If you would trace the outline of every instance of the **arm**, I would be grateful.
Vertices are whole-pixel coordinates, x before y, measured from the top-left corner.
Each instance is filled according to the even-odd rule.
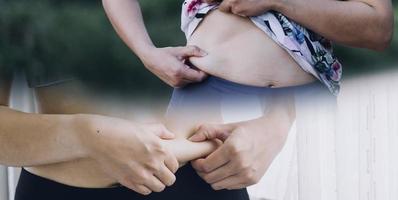
[[[10,166],[29,166],[53,163],[79,158],[87,156],[80,142],[78,142],[78,135],[79,133],[75,117],[71,115],[48,115],[30,114],[16,111],[8,108],[9,102],[12,74],[11,72],[3,67],[0,67],[0,164],[4,164]]]
[[[103,6],[108,16],[111,23],[120,37],[125,42],[127,46],[137,54],[137,56],[145,60],[146,55],[151,51],[155,49],[155,47],[147,32],[143,19],[139,3],[137,0],[120,0],[116,1],[110,0],[103,0]]]
[[[0,163],[10,166],[33,166],[54,163],[71,160],[87,156],[81,144],[78,139],[78,128],[76,125],[76,120],[74,116],[60,115],[55,116],[23,113],[13,110],[5,106],[0,106]]]
[[[156,48],[152,42],[145,27],[140,7],[138,0],[103,0],[103,6],[113,26],[120,37],[141,60],[148,70],[152,72],[165,82],[174,87],[180,87],[192,82],[198,82],[203,80],[207,76],[204,72],[193,69],[183,63],[185,59],[192,56],[201,57],[207,54],[195,46],[179,47]]]
[[[162,126],[156,125],[144,126],[120,119],[101,116],[87,115],[53,115],[31,114],[14,111],[4,106],[0,106],[0,163],[10,166],[35,166],[73,160],[80,158],[91,158],[97,161],[109,176],[113,178],[123,185],[141,194],[148,194],[152,191],[160,192],[167,186],[173,185],[175,178],[174,173],[178,167],[177,159],[167,150],[162,146],[160,137],[169,138],[173,135]]]
[[[12,74],[11,72],[3,67],[0,67],[0,164],[4,164],[10,166],[29,166],[53,163],[79,158],[87,156],[85,151],[78,139],[79,129],[76,125],[76,117],[72,115],[48,115],[30,114],[16,111],[8,108],[9,102]]]
[[[333,41],[347,45],[378,50],[382,50],[388,47],[392,39],[394,22],[392,5],[390,0],[350,0],[346,1],[328,0],[285,0],[280,2],[276,9],[285,15],[317,33]]]
[[[249,1],[245,0],[224,0],[220,6],[220,10],[244,16],[255,16],[270,10],[274,10],[282,13],[288,17],[319,34],[335,42],[356,47],[367,48],[375,50],[382,50],[388,47],[393,35],[393,25],[394,21],[391,0],[348,0],[344,1],[336,0],[253,0]],[[208,2],[212,2],[216,0],[205,0]]]
[[[152,191],[158,192],[173,184],[175,180],[174,174],[178,167],[178,162],[174,155],[162,145],[160,137],[166,139],[170,139],[174,136],[163,125],[151,124],[143,125],[116,118],[93,115],[52,115],[23,113],[7,108],[10,88],[10,78],[0,72],[0,163],[9,166],[35,166],[73,160],[80,158],[91,158],[97,161],[109,176],[113,178],[123,185],[141,194],[148,194]]]

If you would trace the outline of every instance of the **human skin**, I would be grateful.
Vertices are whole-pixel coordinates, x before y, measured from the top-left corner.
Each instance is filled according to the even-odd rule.
[[[314,81],[315,79],[312,75],[304,71],[283,48],[278,45],[261,30],[248,18],[222,12],[218,10],[214,10],[206,16],[189,39],[186,44],[198,46],[209,54],[204,57],[193,57],[189,58],[190,62],[196,67],[208,74],[241,84],[264,87],[285,87],[306,84]]]
[[[147,68],[149,68],[156,73],[165,72],[162,68],[163,67],[159,67],[155,70],[154,68],[161,65],[156,63],[160,63],[161,58],[167,55],[173,63],[179,63],[180,67],[182,62],[182,59],[176,59],[182,55],[184,55],[182,57],[186,58],[192,55],[200,56],[203,55],[198,49],[192,47],[188,48],[188,49],[190,53],[186,53],[189,52],[183,47],[175,49],[174,48],[158,49],[153,47],[148,47],[149,44],[141,43],[143,48],[138,47],[134,47],[138,52],[141,51],[140,55],[143,55],[139,57],[146,61],[146,66],[152,66]],[[380,39],[382,37],[374,37],[373,39],[369,40],[368,45],[369,43],[369,48],[380,49],[384,47],[383,45],[379,46],[378,46],[374,43],[380,44],[384,42],[382,41],[389,41]],[[196,73],[198,74],[194,75],[196,80],[191,80],[184,82],[180,83],[176,83],[178,82],[178,80],[173,83],[173,81],[170,81],[171,85],[178,86],[180,86],[193,81],[200,81],[205,76],[195,76],[200,74],[202,73],[198,72]],[[182,67],[177,70],[174,70],[173,74],[169,77],[177,77],[182,75],[178,73],[183,73],[184,75],[184,70],[181,71],[180,69],[185,69]],[[168,80],[169,75],[163,75],[163,80]],[[153,52],[149,53],[147,53],[151,50],[155,50]],[[71,162],[70,164],[71,166],[75,163]],[[363,37],[370,36],[367,34]],[[152,59],[150,58],[154,58],[157,57],[156,59]],[[364,39],[361,36],[360,39]],[[347,42],[348,45],[351,42]],[[352,44],[356,44],[354,41]],[[8,117],[10,113],[7,113]],[[363,41],[361,42],[365,41],[367,40],[361,40]],[[137,30],[141,30],[139,29],[134,29]],[[374,38],[378,38],[379,39],[374,39]],[[388,35],[388,31],[387,34],[385,35]],[[196,72],[191,72],[194,73]],[[7,92],[2,92],[5,93]],[[230,145],[233,146],[235,145]],[[31,152],[26,152],[29,153]]]
[[[214,118],[211,120],[207,118],[192,122],[188,116],[185,121],[170,119],[165,123],[168,129],[175,133],[172,139],[170,133],[165,128],[158,124],[151,124],[148,119],[148,125],[131,121],[139,121],[140,116],[123,104],[106,100],[102,103],[99,99],[107,99],[106,95],[93,93],[85,89],[83,84],[76,82],[70,82],[50,87],[35,89],[39,107],[41,114],[30,114],[14,111],[6,107],[8,95],[2,95],[0,113],[1,123],[0,139],[1,149],[0,162],[9,166],[25,166],[27,170],[35,174],[64,184],[82,187],[92,187],[97,188],[108,187],[119,181],[114,174],[123,163],[132,159],[143,159],[147,156],[153,158],[149,161],[156,159],[153,155],[126,157],[121,149],[132,152],[137,151],[128,147],[141,146],[137,142],[141,135],[151,135],[158,133],[168,140],[155,140],[160,142],[151,147],[152,140],[139,140],[149,149],[154,149],[156,155],[164,151],[172,153],[182,164],[192,160],[204,157],[215,150],[219,144],[211,141],[201,142],[195,142],[187,140],[199,125],[205,122],[214,123],[221,123],[221,119]],[[129,169],[128,173],[133,176],[136,169]],[[8,89],[2,87],[1,94],[6,94]],[[124,99],[123,101],[131,103],[134,99]],[[278,113],[285,113],[288,109],[281,109]],[[131,189],[141,191],[137,188],[132,186]],[[95,113],[91,114],[73,114],[75,113]],[[121,180],[121,184],[129,184]],[[270,118],[276,118],[270,115],[266,115]],[[125,113],[118,112],[123,109]],[[119,163],[117,168],[114,163]],[[143,194],[147,194],[144,188]],[[159,191],[165,188],[160,187]]]
[[[177,161],[181,164],[206,155],[216,148],[217,144],[210,141],[202,143],[194,143],[182,138],[182,134],[173,134],[161,124],[151,122],[139,123],[133,120],[123,119],[113,111],[115,106],[110,106],[111,102],[98,102],[97,98],[102,99],[99,95],[92,99],[92,93],[84,89],[83,85],[76,81],[36,90],[40,114],[30,114],[16,111],[7,107],[8,103],[10,80],[5,78],[1,78],[0,93],[0,140],[1,144],[0,163],[10,166],[25,166],[31,172],[66,184],[83,187],[108,187],[117,182],[143,194],[147,194],[153,191],[162,191],[164,187],[172,185],[175,180],[174,173],[179,165]],[[156,175],[160,180],[152,180],[149,173]],[[134,110],[120,108],[120,110],[128,110],[130,116],[134,114]],[[77,114],[79,113],[93,113],[91,114]]]
[[[227,189],[237,189],[244,188],[257,183],[265,173],[275,157],[284,146],[288,133],[295,118],[295,107],[293,94],[289,93],[277,94],[268,100],[272,105],[263,116],[257,119],[229,124],[205,124],[199,127],[195,133],[189,140],[197,142],[218,139],[224,142],[220,147],[205,158],[202,158],[192,161],[192,165],[197,171],[200,176],[216,190]]]
[[[378,50],[383,50],[388,46],[392,37],[393,24],[391,6],[391,1],[345,1],[329,1],[325,2],[315,1],[290,1],[254,0],[250,1],[240,0],[224,0],[219,9],[221,11],[242,16],[254,16],[269,10],[277,10],[291,18],[332,40],[348,45]],[[199,175],[216,190],[225,189],[237,189],[246,187],[256,183],[263,176],[273,157],[279,148],[278,145],[280,140],[274,139],[270,145],[260,145],[256,148],[249,148],[255,145],[257,141],[269,142],[273,140],[267,137],[267,131],[263,131],[267,123],[260,125],[263,120],[259,119],[251,122],[246,122],[242,124],[216,125],[206,126],[197,132],[198,141],[217,138],[223,140],[224,144],[205,159],[199,159],[192,162]],[[206,57],[190,59],[195,66],[209,73],[217,73],[218,68],[222,67],[223,63],[237,63],[229,61],[235,59],[239,60],[239,56],[235,55],[225,59],[226,55],[232,54],[227,48],[207,44],[209,37],[211,43],[225,42],[219,39],[217,42],[217,35],[221,36],[233,32],[236,23],[231,23],[231,30],[223,31],[227,25],[217,28],[217,19],[213,25],[205,20],[201,25],[196,32],[188,42],[188,45],[192,43],[202,48],[210,54]],[[212,59],[212,52],[223,52],[215,57],[223,59]],[[245,142],[235,142],[244,140],[244,136],[255,133],[256,137],[246,137]],[[214,70],[215,65],[208,65],[214,63],[214,60],[220,61]],[[365,30],[364,34],[358,34],[357,29]],[[250,71],[245,71],[243,76],[253,71],[250,66]],[[212,21],[211,14],[207,17],[207,21]],[[218,76],[229,76],[227,72]],[[262,70],[253,70],[258,74]],[[256,152],[263,152],[256,157]],[[281,124],[280,120],[273,124]],[[242,48],[246,50],[242,54],[247,53],[247,48]],[[264,152],[274,152],[267,155]],[[265,73],[260,77],[267,77]],[[315,16],[318,20],[312,20]],[[253,51],[247,54],[253,55]],[[239,82],[239,78],[234,80]],[[244,40],[238,37],[240,41]],[[232,43],[227,41],[228,45]],[[324,4],[332,4],[327,6]],[[213,30],[210,32],[205,30]]]
[[[8,135],[2,135],[9,138],[2,141],[10,141],[10,138],[16,142],[20,142],[36,151],[21,152],[18,148],[19,144],[13,148],[6,148],[10,151],[4,151],[4,158],[12,158],[16,160],[3,160],[4,164],[18,166],[32,166],[28,170],[33,173],[65,184],[83,187],[106,187],[118,182],[142,194],[147,194],[151,191],[160,191],[165,188],[159,184],[146,187],[149,183],[142,184],[146,188],[136,186],[115,175],[115,162],[122,163],[129,159],[123,155],[115,156],[113,152],[118,150],[111,147],[120,146],[119,142],[129,142],[128,138],[122,137],[122,141],[116,142],[113,133],[100,140],[93,140],[90,136],[96,136],[101,133],[114,132],[123,132],[123,128],[114,129],[115,121],[124,124],[126,129],[134,129],[130,123],[117,117],[121,115],[103,108],[116,107],[116,105],[110,106],[109,102],[105,105],[97,101],[102,97],[93,98],[83,85],[75,82],[40,89],[36,89],[39,109],[44,115],[17,113],[6,108],[2,109],[2,114],[13,121],[25,121],[25,123],[8,123],[19,127],[24,124],[29,131],[35,130],[28,124],[34,124],[36,128],[44,127],[45,131],[41,129],[35,131],[31,138],[20,135],[26,131],[20,131],[16,134],[10,131]],[[160,149],[166,152],[171,152],[182,163],[205,156],[214,150],[217,145],[211,142],[195,143],[187,140],[193,133],[194,128],[198,125],[198,122],[173,123],[172,120],[168,120],[167,127],[175,133],[174,140],[162,140],[157,142],[154,149]],[[89,124],[88,129],[82,128],[82,133],[74,128],[77,121],[80,125]],[[96,115],[80,115],[80,119],[76,120],[76,113],[91,113]],[[97,129],[92,129],[101,124],[101,130],[96,134]],[[45,128],[50,124],[57,129],[54,130]],[[150,166],[151,172],[157,172],[156,167]],[[221,123],[221,119],[206,122]],[[45,139],[37,143],[31,141],[38,141],[37,137]],[[19,156],[9,155],[13,152],[18,152]],[[158,124],[155,129],[164,130]],[[135,181],[140,180],[135,177],[129,177]],[[46,155],[48,148],[52,155]],[[154,158],[143,162],[153,162]],[[103,116],[116,116],[111,119]],[[135,150],[126,148],[126,152]],[[107,152],[102,149],[114,149]],[[140,125],[140,130],[146,125]],[[84,150],[90,147],[88,153]],[[147,180],[142,176],[141,181]],[[12,131],[15,127],[9,126]],[[140,137],[137,130],[135,134]],[[155,132],[167,132],[165,131],[151,131]],[[169,185],[173,180],[172,181],[163,185]],[[282,108],[280,112],[286,112]],[[141,157],[152,157],[149,155]],[[140,170],[136,173],[142,174]],[[103,160],[102,157],[109,157]],[[79,133],[77,137],[74,133]],[[205,122],[204,118],[201,123]],[[124,166],[119,164],[121,168]]]
[[[148,34],[143,21],[139,4],[137,0],[121,0],[115,1],[107,0],[103,0],[103,6],[113,26],[121,38],[135,53],[140,58],[147,69],[155,74],[166,83],[173,87],[181,87],[187,84],[201,81],[207,77],[207,76],[204,72],[192,69],[184,63],[184,60],[189,57],[201,57],[206,55],[206,53],[197,47],[193,46],[179,47],[173,47],[159,48],[155,47]]]
[[[217,11],[214,11],[205,18],[188,42],[188,46],[196,46],[205,51],[208,55],[201,57],[190,57],[188,58],[194,66],[207,73],[216,76],[235,82],[250,85],[270,87],[279,87],[299,85],[314,81],[315,78],[302,70],[292,59],[287,52],[277,45],[254,25],[250,20],[229,14],[225,14]],[[165,74],[161,72],[169,70],[168,66],[164,65],[159,65],[158,71],[152,69],[151,65],[155,66],[163,58],[157,53],[160,50],[153,46],[152,42],[142,43],[142,41],[148,40],[147,33],[133,34],[131,30],[146,30],[141,17],[134,14],[139,8],[138,2],[134,0],[111,1],[103,0],[103,3],[108,16],[119,35],[125,42],[140,58],[147,68],[161,78]],[[285,123],[278,123],[281,127],[280,130],[272,130],[268,135],[270,139],[266,141],[272,144],[284,144],[275,135],[286,135],[290,126],[290,119]],[[257,166],[267,166],[280,149],[282,145],[272,146],[271,154],[264,154],[263,159],[258,159]],[[291,107],[287,106],[285,107],[278,107],[277,112],[267,115],[266,119],[276,119],[287,118],[288,115],[277,115],[278,112],[284,113],[289,111]],[[239,134],[236,138],[241,138],[243,143],[251,143],[245,139],[245,134]],[[262,167],[259,173],[256,174],[256,179],[259,179],[267,167]],[[253,151],[261,152],[265,149],[257,148]],[[252,125],[252,122],[242,122],[241,125],[248,124]],[[245,175],[240,177],[242,180],[246,179]],[[265,120],[263,126],[270,121]]]
[[[335,42],[350,46],[371,49],[381,51],[388,47],[391,41],[393,35],[394,25],[393,9],[391,0],[349,0],[345,1],[335,0],[223,0],[219,10],[243,16],[254,16],[272,10],[279,11],[291,19],[321,35]],[[218,0],[205,0],[205,2],[211,3]],[[361,30],[359,34],[357,30]]]
[[[303,71],[293,60],[286,51],[277,45],[246,18],[242,18],[229,14],[224,14],[216,10],[211,12],[204,20],[194,33],[187,43],[188,46],[196,46],[205,51],[208,55],[201,57],[188,57],[189,61],[196,67],[205,72],[211,75],[216,76],[235,82],[250,85],[268,87],[279,87],[299,85],[314,81],[314,77]],[[131,34],[132,29],[145,30],[141,17],[131,14],[139,8],[138,2],[134,0],[124,0],[121,2],[106,0],[102,0],[108,16],[120,36],[125,42],[141,59],[144,64],[160,78],[162,74],[151,69],[147,63],[155,63],[161,58],[156,52],[156,50],[151,41],[138,47],[135,43],[142,44],[142,41],[149,38],[144,34]],[[259,133],[258,141],[266,141],[272,144],[280,144],[274,146],[270,144],[271,149],[267,149],[270,154],[263,154],[262,159],[256,160],[255,167],[262,166],[254,178],[252,174],[242,173],[235,177],[235,184],[228,180],[228,185],[218,183],[217,187],[242,187],[248,185],[253,184],[253,180],[257,181],[265,172],[268,165],[279,151],[284,141],[274,135],[286,135],[291,124],[291,120],[286,120],[286,123],[277,123],[281,128],[277,130],[273,130],[266,134],[270,138],[262,138],[259,128],[252,129]],[[281,107],[278,106],[277,112],[267,115],[266,120],[256,120],[257,123],[252,122],[242,122],[239,126],[253,127],[255,123],[257,127],[265,127],[269,123],[268,119],[272,119],[283,121],[291,115],[279,115],[274,113],[280,113],[289,112],[290,106]],[[250,143],[244,135],[248,135],[244,133],[242,134],[233,134],[237,140],[241,139],[241,143]],[[228,148],[232,148],[236,147],[236,143],[228,143],[231,145],[221,145]],[[234,155],[218,154],[210,154],[219,157],[223,155],[231,157],[223,157],[229,159]],[[245,165],[242,158],[240,161],[233,161],[239,166]],[[263,152],[264,148],[251,149],[255,152]],[[163,65],[163,70],[168,70],[168,67]],[[195,165],[199,172],[200,170],[200,165]],[[145,51],[145,49],[151,49],[154,51]],[[139,25],[132,28],[134,24]],[[251,156],[245,155],[248,159]],[[235,185],[239,182],[242,185]]]
[[[159,137],[170,139],[175,136],[160,125],[144,125],[125,120],[97,115],[65,114],[31,114],[15,111],[7,107],[7,88],[2,91],[0,111],[0,163],[9,166],[41,166],[53,163],[63,163],[88,158],[96,162],[108,176],[133,190],[146,194],[152,191],[162,191],[164,187],[172,185],[175,180],[174,174],[178,167],[178,161],[170,150],[163,147],[162,141]],[[68,173],[63,174],[67,177]]]
[[[240,19],[230,15],[218,21],[222,26],[217,25],[217,29],[225,27],[224,31],[220,31],[204,28],[203,31],[207,32],[198,37],[198,40],[192,39],[186,45],[191,48],[198,48],[207,53],[206,56],[194,56],[184,57],[190,59],[200,70],[212,75],[217,76],[240,83],[257,86],[265,86],[276,87],[289,86],[303,84],[314,81],[314,77],[303,71],[283,49],[277,45],[256,27],[247,19]],[[185,79],[181,72],[185,67],[170,62],[170,56],[166,55],[163,48],[158,48],[154,46],[147,33],[142,18],[138,1],[134,0],[121,0],[117,1],[103,0],[103,4],[108,17],[116,31],[123,40],[140,59],[148,69],[171,86],[177,86],[166,79],[174,80]],[[222,38],[215,38],[219,33],[227,33],[227,28],[232,34],[219,35]],[[217,53],[216,51],[206,52],[205,48],[208,50],[223,50]],[[232,39],[239,34],[239,39]],[[228,59],[228,62],[222,62],[223,59]],[[250,51],[252,57],[247,57]],[[214,19],[211,26],[215,26]],[[217,39],[214,44],[212,38]],[[169,46],[169,50],[176,49]],[[178,66],[171,69],[172,65]],[[250,60],[258,62],[246,62]],[[242,49],[242,44],[246,49]],[[223,15],[219,13],[218,17]],[[213,48],[219,46],[221,48]],[[210,20],[205,19],[205,22]]]
[[[332,40],[348,45],[378,50],[383,50],[388,46],[392,37],[393,23],[392,5],[390,0],[378,1],[313,1],[287,0],[283,1],[263,0],[224,0],[218,9],[223,12],[244,16],[254,16],[269,10],[279,11],[316,32]],[[202,127],[192,139],[196,141],[218,138],[224,141],[223,145],[205,159],[199,159],[192,162],[199,175],[216,190],[225,189],[236,189],[246,187],[256,183],[263,175],[272,160],[274,154],[272,153],[267,156],[261,156],[278,149],[278,139],[268,145],[260,145],[256,148],[250,148],[256,145],[257,141],[267,142],[267,131],[262,130],[268,123],[259,124],[267,118],[254,120],[250,123],[221,125],[210,125]],[[197,66],[204,66],[203,70],[207,70],[207,60],[211,60],[211,53],[208,57],[191,59]],[[257,137],[247,137],[245,143],[239,142],[246,135],[255,133]],[[205,38],[212,34],[208,32],[198,36]],[[202,45],[195,42],[199,46],[206,51],[213,52]],[[256,157],[256,152],[264,152]],[[357,30],[366,30],[359,34]],[[281,124],[280,120],[274,124]],[[312,20],[315,16],[318,20]],[[219,52],[219,48],[214,51]],[[275,145],[274,147],[266,148]]]

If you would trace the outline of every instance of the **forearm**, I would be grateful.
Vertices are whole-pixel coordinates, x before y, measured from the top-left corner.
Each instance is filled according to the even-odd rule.
[[[102,0],[104,8],[113,26],[120,37],[140,59],[146,68],[170,86],[175,87],[181,87],[189,83],[202,81],[207,75],[203,72],[189,67],[185,65],[185,59],[189,57],[202,57],[206,54],[198,48],[193,46],[181,47],[174,47],[156,48],[150,38],[146,29],[143,19],[140,6],[138,0]]]
[[[129,47],[132,50],[142,59],[144,58],[146,53],[150,51],[154,46],[149,36],[144,23],[140,7],[138,0],[102,0],[105,11],[113,26],[116,31],[121,38]]]
[[[55,163],[65,161],[81,158],[86,156],[86,151],[80,143],[78,134],[82,134],[78,131],[78,125],[76,116],[70,115],[51,115],[29,114],[16,111],[0,105],[0,163],[9,166],[32,166]]]
[[[327,38],[338,43],[351,46],[381,50],[388,46],[392,37],[393,31],[393,18],[391,2],[389,0],[375,1],[367,0],[370,2],[360,1],[316,0],[295,1],[297,0],[281,0],[275,8],[278,11],[302,25]]]
[[[254,122],[260,129],[269,131],[270,130],[277,135],[274,135],[282,140],[280,140],[283,144],[288,134],[296,117],[295,98],[292,91],[283,91],[281,92],[275,92],[272,96],[267,103],[267,106],[264,112],[263,116],[258,119],[254,120]]]
[[[267,106],[264,112],[264,114],[262,118],[282,118],[287,122],[290,124],[294,121],[296,116],[295,99],[294,91],[290,91],[287,89],[276,89],[272,96],[267,103]]]

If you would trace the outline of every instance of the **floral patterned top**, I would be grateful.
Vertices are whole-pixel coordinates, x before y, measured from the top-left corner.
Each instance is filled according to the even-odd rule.
[[[259,28],[263,31],[279,45],[286,50],[301,67],[305,71],[313,75],[320,81],[335,95],[339,94],[340,82],[342,75],[342,66],[333,53],[332,45],[330,41],[306,28],[305,28],[291,20],[279,12],[270,11],[258,16],[250,17],[251,21]],[[182,6],[181,29],[185,34],[187,39],[191,36],[196,28],[209,11],[218,8],[219,3],[208,4],[203,2],[200,0],[185,0]]]

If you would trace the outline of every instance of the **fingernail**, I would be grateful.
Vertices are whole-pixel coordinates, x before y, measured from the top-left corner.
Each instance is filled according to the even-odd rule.
[[[147,190],[143,191],[144,196],[145,195],[148,195],[152,193],[151,191]]]
[[[188,140],[189,140],[194,142],[197,136],[195,135],[191,136]]]
[[[220,190],[222,188],[219,186],[213,186],[213,189],[216,190]]]
[[[166,132],[162,134],[160,138],[163,139],[167,139],[165,140],[170,139],[174,139],[175,135],[174,137],[174,134]]]
[[[201,56],[207,56],[209,54],[203,50],[199,51],[201,52]]]
[[[169,138],[174,138],[175,136],[175,134],[170,132],[167,133],[167,134]]]
[[[196,142],[200,141],[201,137],[200,139],[200,135],[196,134],[192,136],[188,139],[193,142]]]

